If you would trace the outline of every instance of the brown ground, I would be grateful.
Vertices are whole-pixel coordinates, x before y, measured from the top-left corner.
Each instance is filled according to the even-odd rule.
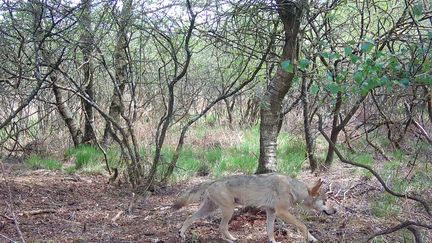
[[[0,242],[21,241],[18,229],[22,232],[23,238],[29,242],[50,240],[56,242],[180,242],[176,233],[185,219],[198,205],[194,205],[173,213],[169,208],[177,193],[208,178],[193,178],[188,182],[162,189],[150,196],[140,195],[133,195],[130,189],[123,185],[108,185],[106,176],[67,175],[56,172],[15,170],[8,164],[4,164],[0,184]],[[325,188],[339,211],[335,216],[326,216],[303,210],[296,215],[308,225],[312,234],[323,242],[358,242],[371,233],[396,224],[401,220],[412,218],[426,219],[421,209],[408,202],[404,202],[402,206],[408,213],[397,218],[379,219],[372,216],[369,201],[382,192],[379,185],[375,181],[362,178],[361,174],[348,167],[337,165],[329,173],[319,175],[326,181]],[[239,238],[241,242],[266,242],[265,225],[265,214],[246,214],[234,218],[230,224],[230,232]],[[195,223],[188,233],[190,242],[224,242],[217,230],[219,214]],[[302,237],[296,229],[279,222],[275,238],[282,242],[302,242]],[[402,232],[385,236],[387,242],[403,242]],[[299,178],[312,183],[316,178],[305,171]],[[422,231],[425,242],[431,242],[431,232]],[[15,214],[18,224],[14,224],[13,213]]]

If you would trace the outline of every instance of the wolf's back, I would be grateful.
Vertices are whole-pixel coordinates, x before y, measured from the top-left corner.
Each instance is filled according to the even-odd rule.
[[[176,210],[181,208],[189,204],[200,201],[203,197],[205,193],[207,188],[214,182],[206,182],[208,183],[203,183],[189,190],[188,190],[179,197],[176,200],[172,206],[172,208]]]

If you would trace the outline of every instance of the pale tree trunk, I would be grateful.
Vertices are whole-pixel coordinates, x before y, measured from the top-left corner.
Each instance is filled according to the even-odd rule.
[[[127,53],[128,41],[127,36],[130,23],[131,15],[132,11],[132,0],[128,0],[123,2],[123,6],[121,10],[117,36],[117,41],[114,54],[115,62],[114,60],[115,70],[114,91],[112,99],[109,110],[109,114],[117,123],[120,119],[120,117],[123,110],[122,98],[128,79],[128,75],[127,71],[128,63]],[[112,135],[114,131],[111,123],[107,121],[106,126],[104,131],[103,142],[105,146],[109,145]]]
[[[81,39],[80,43],[83,56],[83,64],[84,80],[85,86],[84,93],[88,100],[94,100],[94,94],[93,67],[91,57],[94,47],[94,42],[92,29],[91,24],[91,10],[92,0],[82,0],[82,14],[80,20],[82,30]],[[94,124],[94,114],[92,106],[90,103],[83,99],[82,98],[82,102],[84,113],[84,132],[82,140],[82,143],[95,143],[95,134],[93,130]]]
[[[268,82],[266,93],[263,98],[263,104],[261,105],[260,146],[260,153],[257,171],[255,172],[258,174],[276,171],[276,159],[277,139],[279,131],[279,125],[281,117],[283,99],[290,88],[294,77],[294,72],[298,56],[298,36],[300,24],[305,6],[307,2],[303,0],[295,2],[284,0],[277,0],[277,10],[280,18],[283,24],[284,32],[284,42],[283,51],[281,57],[281,63],[288,60],[292,66],[292,72],[288,72],[279,65],[275,77]]]

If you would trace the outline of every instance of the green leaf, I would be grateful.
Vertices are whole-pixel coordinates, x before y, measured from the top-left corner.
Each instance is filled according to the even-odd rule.
[[[286,61],[282,61],[281,66],[283,70],[289,73],[294,73],[294,66],[291,62],[291,60],[284,60]]]
[[[423,5],[420,3],[416,4],[415,4],[413,8],[413,12],[415,16],[419,16],[423,14]]]
[[[299,68],[304,71],[308,68],[311,61],[307,59],[300,59],[299,62]]]
[[[407,78],[402,78],[404,79],[399,80],[399,84],[404,87],[405,87],[409,86],[410,82],[411,81]]]
[[[337,84],[332,82],[332,83],[327,84],[326,87],[327,90],[331,92],[330,93],[334,95],[341,91],[342,91],[342,90],[341,86]]]
[[[321,55],[323,57],[329,59],[332,57],[331,53],[327,52],[322,52]]]
[[[356,71],[358,72],[354,73],[354,77],[353,77],[356,82],[360,84],[363,80],[364,78],[364,76],[362,72],[360,71]]]
[[[357,63],[357,62],[360,58],[356,55],[352,54],[351,56],[350,54],[350,58],[351,60],[354,64]]]
[[[319,92],[320,89],[318,85],[313,84],[310,89],[311,93],[315,95]]]
[[[353,48],[349,47],[345,47],[344,50],[345,55],[348,56],[352,55],[353,51]]]
[[[366,41],[367,42],[363,42],[361,46],[361,50],[363,53],[367,53],[371,51],[373,49],[374,45],[372,42]]]
[[[430,31],[429,30],[428,35],[429,40],[432,40],[432,31]]]

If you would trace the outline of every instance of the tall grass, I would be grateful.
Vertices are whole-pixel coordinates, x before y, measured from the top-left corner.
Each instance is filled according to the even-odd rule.
[[[38,169],[57,170],[61,170],[63,166],[62,163],[57,160],[53,158],[47,158],[36,155],[33,155],[28,158],[24,160],[24,162],[28,168],[33,169]]]
[[[94,174],[102,174],[105,170],[105,163],[103,154],[98,148],[88,145],[82,145],[75,148],[69,149],[66,154],[70,157],[73,157],[75,162],[74,166],[65,168],[66,173],[73,173],[78,170],[85,173]],[[118,162],[119,154],[118,150],[114,148],[107,151],[108,162],[110,166],[119,166]]]
[[[184,179],[202,171],[207,171],[217,177],[235,173],[253,174],[257,168],[259,149],[259,126],[255,126],[250,129],[244,131],[242,141],[230,147],[214,147],[208,148],[192,147],[186,147],[182,152],[179,158],[174,174],[174,180]],[[278,171],[295,176],[300,170],[306,158],[306,149],[304,144],[300,139],[294,138],[287,133],[281,133],[279,137],[279,141],[277,153],[278,161]],[[173,150],[169,148],[165,148],[162,152],[165,159],[169,162],[172,158]],[[199,134],[204,137],[202,130]],[[164,171],[164,166],[160,169]]]

